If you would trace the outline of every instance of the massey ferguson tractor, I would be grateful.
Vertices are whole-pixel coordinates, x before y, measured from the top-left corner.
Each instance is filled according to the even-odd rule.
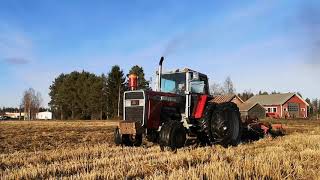
[[[178,148],[184,147],[188,138],[196,139],[203,145],[208,145],[219,144],[223,146],[237,145],[241,137],[241,123],[239,110],[236,104],[230,102],[218,104],[211,102],[212,98],[209,94],[209,89],[208,78],[205,74],[189,69],[184,69],[163,73],[162,70],[163,57],[161,57],[159,64],[159,69],[157,72],[157,87],[155,91],[149,90],[137,90],[137,75],[129,75],[129,85],[132,90],[124,92],[123,113],[123,121],[120,121],[118,126],[115,130],[114,138],[116,145],[135,146],[140,146],[142,143],[142,138],[146,137],[148,141],[158,143],[162,149],[166,147],[176,150]]]

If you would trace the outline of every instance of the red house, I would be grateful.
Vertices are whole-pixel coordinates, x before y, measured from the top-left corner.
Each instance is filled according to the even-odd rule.
[[[282,118],[305,118],[308,116],[307,111],[309,104],[298,95],[294,93],[285,93],[283,94],[259,95],[254,96],[247,101],[247,102],[254,103],[258,103],[262,105],[266,110],[266,112],[267,116],[271,117]]]

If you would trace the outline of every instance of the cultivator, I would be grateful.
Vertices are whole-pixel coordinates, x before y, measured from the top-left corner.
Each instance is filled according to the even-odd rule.
[[[285,133],[285,127],[281,124],[273,124],[266,122],[260,122],[257,120],[253,120],[255,121],[247,121],[243,123],[242,124],[243,128],[242,132],[242,141],[246,142],[247,141],[257,140],[261,138],[268,137],[272,137],[283,136]]]

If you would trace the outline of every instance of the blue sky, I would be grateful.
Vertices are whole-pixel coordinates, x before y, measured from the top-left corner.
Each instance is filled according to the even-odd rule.
[[[16,106],[20,103],[22,94],[25,89],[31,87],[41,92],[46,106],[49,100],[49,86],[57,75],[83,69],[98,74],[107,73],[113,65],[118,64],[126,73],[131,66],[138,64],[144,67],[147,77],[153,77],[160,55],[166,56],[165,69],[173,69],[181,67],[188,67],[208,74],[211,82],[223,82],[226,77],[230,76],[235,85],[237,92],[249,90],[256,93],[260,90],[270,91],[275,90],[283,92],[300,92],[305,96],[312,98],[320,97],[319,91],[320,61],[317,57],[320,44],[320,21],[319,17],[320,3],[316,1],[291,0],[245,1],[169,1],[115,1],[97,0],[89,1],[75,0],[65,1],[43,0],[2,0],[0,6],[0,106]]]

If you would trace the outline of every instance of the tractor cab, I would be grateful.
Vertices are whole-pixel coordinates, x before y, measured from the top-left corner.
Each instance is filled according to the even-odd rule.
[[[177,94],[184,95],[192,93],[199,94],[209,94],[209,90],[208,79],[206,75],[190,69],[186,68],[184,69],[178,69],[178,70],[165,73],[161,74],[161,77],[160,82],[161,82],[159,91],[164,92]]]
[[[184,110],[179,112],[182,113],[182,118],[185,123],[185,126],[188,128],[186,124],[190,124],[190,120],[194,119],[198,117],[199,118],[202,113],[204,109],[205,102],[198,103],[202,101],[207,101],[209,96],[209,88],[208,79],[207,75],[198,72],[190,69],[189,68],[179,69],[172,71],[162,73],[162,65],[160,62],[159,66],[159,70],[157,74],[158,78],[157,87],[157,91],[160,92],[174,94],[184,97],[183,106]]]

